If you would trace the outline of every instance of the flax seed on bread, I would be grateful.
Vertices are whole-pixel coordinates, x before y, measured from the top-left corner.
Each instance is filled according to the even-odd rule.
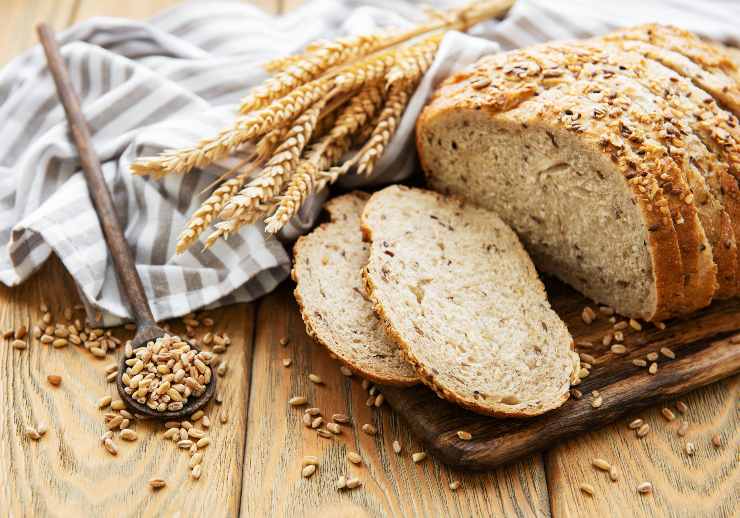
[[[412,367],[404,361],[397,345],[388,338],[364,291],[361,272],[368,260],[369,245],[363,242],[360,227],[360,215],[368,197],[365,193],[351,193],[330,200],[325,206],[332,220],[297,241],[294,250],[294,266],[292,275],[296,283],[295,293],[308,334],[323,345],[345,365],[358,374],[375,382],[391,385],[406,386],[415,384],[417,379]]]
[[[513,231],[491,212],[433,192],[399,186],[392,186],[373,194],[363,212],[362,221],[365,237],[372,240],[369,262],[364,274],[369,294],[389,333],[403,349],[422,381],[444,398],[477,412],[498,416],[533,416],[558,407],[568,398],[570,381],[578,372],[578,358],[572,350],[572,340],[564,324],[549,306],[544,289],[530,260]]]

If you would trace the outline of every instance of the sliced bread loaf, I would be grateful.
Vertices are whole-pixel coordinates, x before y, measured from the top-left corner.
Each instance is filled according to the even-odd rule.
[[[344,364],[359,375],[378,383],[406,386],[418,382],[412,366],[405,362],[397,345],[388,338],[365,293],[361,273],[368,260],[369,245],[363,242],[360,227],[360,215],[368,197],[365,193],[352,193],[332,199],[326,205],[332,221],[319,227],[310,234],[299,239],[294,248],[294,267],[292,273],[296,286],[295,293],[308,334],[322,344]]]
[[[364,233],[372,241],[370,257],[365,273],[368,292],[391,335],[403,349],[422,380],[442,397],[477,412],[497,416],[533,416],[560,406],[568,397],[570,384],[579,371],[578,357],[572,350],[573,341],[564,324],[550,307],[544,290],[531,261],[513,231],[494,213],[433,192],[399,186],[391,186],[373,195],[366,205],[362,218]]]

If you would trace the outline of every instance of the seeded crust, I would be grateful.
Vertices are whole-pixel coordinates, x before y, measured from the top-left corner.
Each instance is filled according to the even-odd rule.
[[[369,196],[365,193],[356,192],[332,199],[324,206],[332,219],[298,240],[294,248],[294,266],[291,274],[296,284],[294,293],[309,336],[321,344],[342,363],[359,375],[376,383],[399,386],[410,386],[418,382],[413,369],[403,358],[398,346],[387,336],[382,325],[373,312],[372,303],[365,296],[361,273],[369,255],[368,245],[361,240],[360,215]]]
[[[623,175],[642,214],[644,226],[648,231],[648,242],[652,263],[652,276],[655,289],[655,306],[634,315],[649,320],[661,320],[684,312],[683,267],[678,246],[678,240],[666,199],[652,170],[646,169],[642,161],[634,156],[630,147],[625,145],[618,122],[607,130],[601,123],[599,132],[580,124],[573,115],[565,117],[565,111],[583,104],[583,98],[574,96],[563,99],[563,93],[550,94],[550,101],[561,96],[561,112],[553,111],[553,104],[546,110],[540,101],[547,91],[567,81],[568,67],[582,68],[592,55],[586,50],[571,54],[567,66],[549,67],[546,45],[535,48],[484,58],[473,67],[449,78],[439,89],[417,122],[417,145],[423,166],[433,186],[435,181],[425,146],[430,145],[427,130],[434,124],[458,112],[490,116],[507,124],[524,128],[541,125],[562,128],[582,134],[584,146],[596,153],[607,153]],[[607,116],[613,107],[607,104],[596,109],[600,117]],[[619,306],[619,301],[602,301]],[[587,118],[594,119],[590,111]]]
[[[605,48],[588,47],[583,42],[578,45],[553,45],[548,50],[548,64],[560,66],[567,61],[567,56],[575,52],[589,51],[589,59],[579,71],[574,65],[568,72],[574,74],[570,80],[558,85],[558,89],[566,88],[602,102],[608,97],[611,104],[620,108],[620,124],[626,124],[625,129],[639,128],[640,135],[632,134],[625,140],[646,164],[665,162],[664,170],[655,169],[655,175],[669,201],[668,207],[673,216],[683,263],[685,292],[682,312],[688,313],[709,304],[716,290],[717,267],[713,257],[714,244],[719,243],[723,209],[709,192],[703,176],[692,162],[686,158],[687,141],[696,138],[690,130],[685,137],[675,127],[676,122],[670,113],[663,113],[668,108],[663,100],[641,84],[636,78],[642,75],[645,67],[638,55],[631,56],[615,48],[606,53]],[[719,258],[723,268],[731,271],[730,287],[734,289],[736,257],[728,258],[722,253]],[[730,231],[734,242],[734,234],[729,227],[729,217],[725,214],[725,232]],[[715,204],[707,205],[710,195]],[[724,252],[724,248],[718,248],[719,252]]]
[[[720,102],[728,107],[736,116],[740,114],[740,71],[737,64],[729,50],[720,45],[715,44],[703,40],[691,32],[669,25],[647,24],[631,28],[621,30],[606,36],[606,40],[619,41],[627,40],[644,42],[656,47],[671,51],[685,57],[700,68],[699,75],[692,78],[700,86],[715,97]]]
[[[670,147],[671,154],[676,161],[683,163],[685,169],[699,173],[702,177],[688,177],[702,221],[713,250],[714,259],[718,268],[719,288],[715,298],[729,298],[738,294],[740,278],[740,259],[737,254],[737,239],[740,235],[740,197],[737,179],[731,175],[732,167],[728,161],[728,153],[724,152],[724,143],[716,137],[716,132],[722,132],[729,137],[733,133],[738,134],[736,117],[720,108],[711,96],[668,68],[637,53],[623,50],[620,44],[606,46],[600,45],[605,52],[617,48],[617,60],[613,62],[615,73],[629,75],[663,101],[663,116],[672,128],[664,140]]]
[[[513,232],[493,213],[464,203],[461,199],[424,190],[395,185],[374,194],[363,211],[362,228],[365,239],[372,241],[370,259],[363,273],[367,291],[389,334],[404,351],[408,361],[412,363],[420,379],[441,397],[475,412],[498,417],[531,417],[558,407],[568,399],[570,383],[577,380],[580,362],[566,327],[549,306],[544,289],[529,258]],[[480,312],[465,319],[471,304]],[[477,289],[484,302],[471,302]],[[453,304],[457,310],[439,313],[440,309]],[[509,343],[502,343],[501,335],[511,336]],[[531,331],[522,341],[522,329]]]

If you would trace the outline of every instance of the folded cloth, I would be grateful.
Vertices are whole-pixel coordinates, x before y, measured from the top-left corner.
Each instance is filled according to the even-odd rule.
[[[232,121],[239,101],[248,88],[266,79],[260,63],[298,50],[312,40],[373,31],[386,26],[402,27],[421,20],[422,10],[410,2],[383,0],[362,3],[337,0],[314,0],[283,16],[271,16],[250,5],[228,2],[187,3],[144,22],[110,18],[92,18],[59,34],[62,52],[92,131],[93,141],[156,319],[180,316],[196,309],[255,299],[273,290],[289,274],[290,260],[281,240],[265,237],[262,224],[253,225],[204,252],[197,244],[184,254],[175,255],[176,238],[188,218],[205,198],[215,179],[238,162],[236,158],[184,175],[172,175],[160,180],[131,176],[129,166],[136,157],[189,145],[220,130]],[[102,312],[102,325],[114,325],[130,317],[118,287],[102,234],[42,51],[38,46],[11,61],[0,74],[0,243],[0,281],[9,286],[25,281],[54,251],[74,278],[90,314]],[[452,33],[445,38],[434,64],[411,100],[397,132],[371,178],[347,176],[341,180],[345,187],[364,187],[403,180],[416,170],[413,136],[414,121],[435,84],[454,71],[478,59],[481,55],[549,40],[597,35],[621,26],[651,21],[670,22],[713,38],[733,42],[740,19],[737,3],[684,0],[667,2],[624,1],[595,8],[592,0],[519,0],[505,21],[481,23],[468,35]],[[311,227],[327,194],[312,197],[280,237],[289,240]],[[425,2],[444,8],[456,2]]]

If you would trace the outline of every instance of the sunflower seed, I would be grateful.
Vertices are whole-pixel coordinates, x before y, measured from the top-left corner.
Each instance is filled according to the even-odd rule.
[[[640,367],[645,367],[647,366],[647,362],[646,361],[642,359],[637,358],[632,360],[633,365]]]
[[[288,402],[291,406],[301,406],[306,404],[307,402],[307,398],[303,396],[295,396],[291,398],[290,398]]]
[[[652,362],[648,370],[648,372],[652,375],[656,374],[658,370],[658,364],[654,362]]]
[[[641,438],[645,436],[649,433],[650,429],[650,428],[649,424],[645,423],[638,428],[636,432],[637,437]]]
[[[658,353],[656,352],[651,352],[646,355],[647,360],[652,362],[657,360],[658,358]]]
[[[211,440],[207,437],[203,437],[196,442],[196,446],[200,449],[205,448],[211,444]]]
[[[310,381],[315,384],[323,384],[323,381],[320,376],[312,373],[308,376]]]
[[[642,325],[636,320],[631,318],[629,321],[629,324],[631,328],[637,331],[641,331],[642,329]]]
[[[613,344],[610,349],[612,353],[621,355],[622,354],[626,354],[627,350],[625,346],[621,344]]]

